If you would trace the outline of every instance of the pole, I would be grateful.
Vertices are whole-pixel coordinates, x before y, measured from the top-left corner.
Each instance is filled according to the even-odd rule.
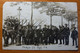
[[[50,25],[52,29],[52,15],[50,15]]]
[[[61,26],[63,26],[63,16],[61,16]]]
[[[33,1],[31,4],[31,27],[33,24]]]
[[[68,27],[69,25],[69,19],[68,21]]]

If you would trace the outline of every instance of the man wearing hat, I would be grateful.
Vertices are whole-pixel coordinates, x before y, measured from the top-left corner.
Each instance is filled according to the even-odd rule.
[[[77,48],[78,47],[77,42],[78,34],[78,30],[77,32],[76,28],[75,26],[72,32],[71,37],[73,41],[73,45],[71,46],[74,46],[74,40]]]
[[[65,38],[64,36],[65,40],[65,45],[69,45],[69,40],[70,30],[68,26],[67,27],[67,23],[66,25],[65,23],[64,32]]]

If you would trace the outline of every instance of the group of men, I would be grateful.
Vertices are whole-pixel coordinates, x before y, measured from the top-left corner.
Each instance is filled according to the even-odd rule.
[[[8,46],[9,44],[9,40],[11,37],[11,45],[14,44],[19,45],[17,46],[22,45],[45,45],[56,44],[60,44],[69,45],[70,30],[68,26],[67,25],[66,23],[64,28],[64,26],[59,26],[59,28],[58,28],[55,26],[44,25],[43,29],[41,26],[42,25],[37,26],[33,26],[28,24],[29,25],[25,26],[19,25],[18,21],[17,24],[13,25],[10,26],[16,26],[11,28],[13,29],[11,30],[9,30],[6,28],[3,29],[3,36],[4,42],[4,46]],[[74,45],[74,40],[76,44],[76,47],[78,47],[77,43],[78,33],[75,27],[74,26],[74,30],[72,30],[71,37],[73,40],[73,47]]]

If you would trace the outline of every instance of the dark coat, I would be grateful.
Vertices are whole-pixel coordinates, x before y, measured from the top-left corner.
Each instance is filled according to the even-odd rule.
[[[41,29],[37,29],[36,33],[37,33],[38,38],[42,37],[42,30]]]
[[[62,29],[59,30],[59,34],[58,38],[61,39],[63,38],[63,33],[62,35],[63,31]]]
[[[67,26],[65,29],[64,27],[64,34],[66,37],[70,35],[70,30]]]
[[[78,32],[79,31],[73,30],[71,34],[71,37],[74,38],[78,38]]]
[[[46,38],[47,35],[47,28],[43,28],[43,33]]]

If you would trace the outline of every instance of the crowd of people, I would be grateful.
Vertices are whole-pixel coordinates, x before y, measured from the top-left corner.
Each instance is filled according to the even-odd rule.
[[[72,38],[73,42],[72,40],[73,44],[72,46],[74,46],[74,40],[77,48],[78,46],[77,42],[78,36],[78,31],[77,31],[75,26],[72,31],[70,31],[70,29],[66,23],[65,26],[59,26],[59,28],[55,26],[45,25],[44,25],[43,29],[41,25],[37,26],[34,26],[29,24],[25,26],[19,24],[21,23],[17,22],[17,21],[19,20],[15,19],[16,20],[17,20],[16,22],[8,22],[12,20],[8,19],[7,21],[9,21],[4,23],[8,26],[11,26],[9,27],[5,27],[3,28],[3,32],[4,46],[9,46],[11,44],[11,45],[16,44],[17,46],[22,45],[38,45],[36,46],[43,45],[47,45],[54,44],[52,45],[56,44],[60,44],[69,45],[69,37],[70,37]],[[11,43],[9,44],[9,39],[11,39]],[[16,24],[11,24],[11,23],[15,23]],[[7,29],[9,28],[12,30]],[[71,36],[70,36],[70,32],[71,34]]]

